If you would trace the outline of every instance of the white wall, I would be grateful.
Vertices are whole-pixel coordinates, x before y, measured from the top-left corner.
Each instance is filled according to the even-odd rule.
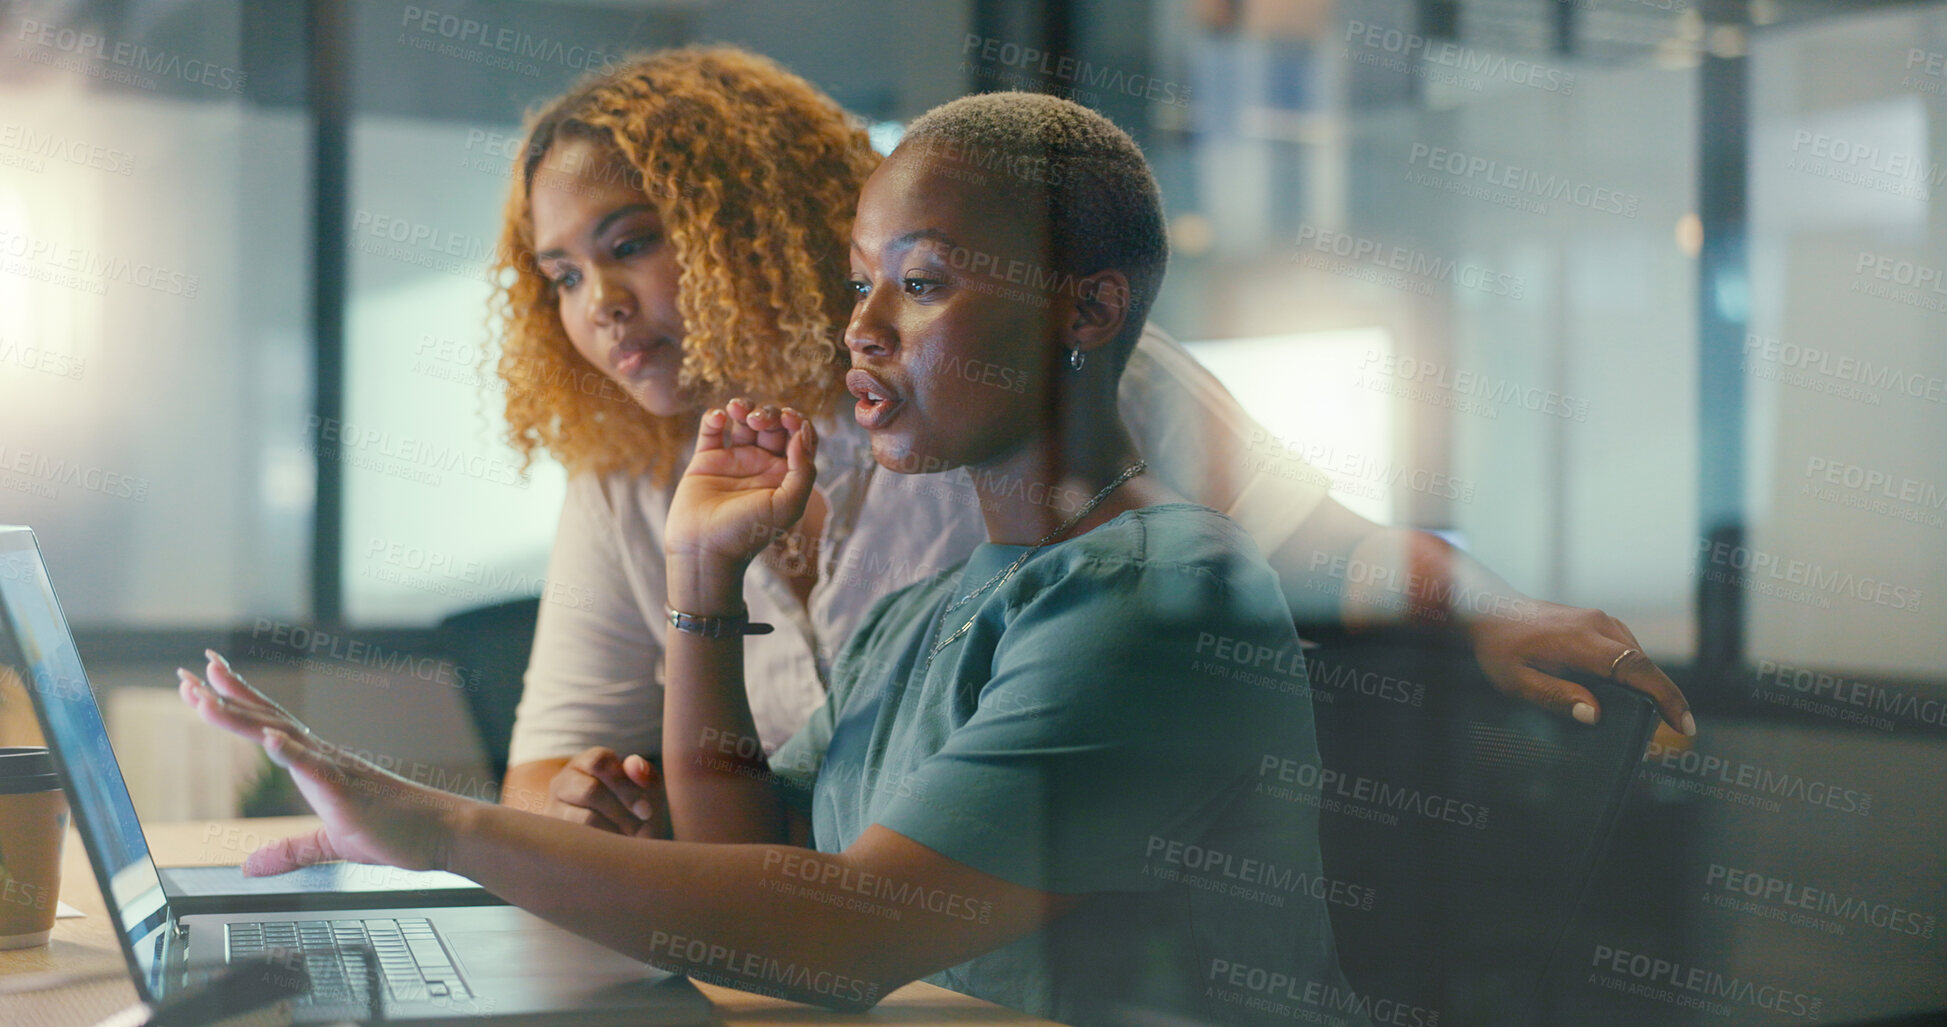
[[[1855,590],[1808,588],[1817,602],[1754,595],[1749,645],[1754,659],[1939,678],[1947,657],[1947,385],[1947,286],[1901,287],[1896,278],[1947,267],[1947,231],[1939,210],[1947,192],[1947,79],[1938,74],[1947,45],[1947,11],[1936,9],[1813,24],[1768,38],[1753,51],[1752,211],[1752,333],[1778,345],[1746,354],[1754,457],[1746,484],[1754,550],[1818,567],[1821,574],[1854,580]],[[1933,399],[1871,382],[1887,368]],[[1849,489],[1847,475],[1885,474],[1889,485]],[[1899,498],[1908,480],[1917,483],[1914,502]],[[1835,159],[1859,147],[1873,152],[1854,160]],[[1831,354],[1821,362],[1802,355],[1807,347]],[[1881,596],[1867,581],[1905,591]],[[1869,362],[1874,370],[1840,365],[1845,360]],[[1841,481],[1825,482],[1823,468],[1833,468]]]
[[[69,74],[0,86],[0,407],[0,520],[35,526],[71,617],[78,624],[170,625],[228,623],[256,614],[288,616],[300,609],[312,470],[292,453],[311,394],[306,314],[308,245],[303,194],[292,189],[306,166],[301,118],[242,106],[89,93]]]

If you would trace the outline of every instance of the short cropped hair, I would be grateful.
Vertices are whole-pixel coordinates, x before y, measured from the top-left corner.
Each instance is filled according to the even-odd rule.
[[[1113,357],[1119,370],[1136,344],[1167,267],[1168,245],[1160,190],[1148,163],[1133,138],[1104,116],[1072,101],[1046,94],[1014,91],[968,95],[928,111],[909,126],[898,149],[927,157],[943,157],[997,173],[988,177],[1004,191],[1043,202],[1055,269],[1066,275],[1085,275],[1108,269],[1120,270],[1129,278],[1131,293],[1126,322],[1115,341]]]

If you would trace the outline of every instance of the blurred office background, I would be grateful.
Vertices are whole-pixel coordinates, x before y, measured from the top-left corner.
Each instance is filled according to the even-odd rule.
[[[1053,89],[1107,113],[1143,143],[1165,187],[1175,254],[1156,319],[1210,366],[1267,427],[1266,454],[1300,458],[1333,476],[1340,500],[1378,520],[1444,531],[1532,595],[1616,614],[1689,692],[1705,729],[1695,751],[1873,796],[1869,816],[1796,801],[1775,812],[1682,789],[1682,761],[1636,783],[1635,814],[1604,873],[1643,889],[1644,924],[1597,936],[1822,997],[1827,1022],[1947,1004],[1943,942],[1858,920],[1837,933],[1714,906],[1708,867],[1745,867],[1933,918],[1947,910],[1947,762],[1947,216],[1947,4],[1818,0],[774,0],[291,3],[11,0],[0,11],[0,521],[35,526],[146,815],[221,817],[264,799],[254,754],[226,747],[177,711],[169,670],[217,644],[330,736],[487,793],[492,778],[451,663],[387,663],[382,654],[434,653],[432,626],[450,614],[539,591],[565,478],[551,463],[521,472],[500,431],[483,279],[524,110],[627,51],[700,41],[736,42],[777,58],[838,98],[889,144],[916,113],[971,90]],[[1803,1018],[1750,1004],[1700,1011],[1589,986],[1573,996],[1590,1023],[1784,1022]],[[1682,853],[1675,879],[1627,877],[1670,850]],[[21,730],[17,697],[0,707],[0,735]]]

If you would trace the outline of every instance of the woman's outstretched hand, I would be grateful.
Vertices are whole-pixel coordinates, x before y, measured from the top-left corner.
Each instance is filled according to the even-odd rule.
[[[754,405],[748,399],[738,398],[702,414],[695,453],[674,494],[666,525],[665,546],[671,557],[706,566],[729,563],[740,570],[803,516],[813,485],[816,432],[809,420],[793,409]]]
[[[207,680],[179,667],[179,694],[206,722],[261,744],[274,762],[288,769],[304,797],[325,823],[313,833],[267,844],[245,858],[244,873],[255,876],[283,873],[309,864],[341,860],[392,865],[408,869],[444,869],[451,815],[469,801],[392,774],[351,752],[318,738],[289,712],[238,677],[221,655],[208,650]]]

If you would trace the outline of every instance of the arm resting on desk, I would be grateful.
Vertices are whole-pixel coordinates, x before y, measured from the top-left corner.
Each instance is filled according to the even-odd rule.
[[[845,853],[826,854],[780,845],[722,845],[634,840],[596,831],[562,831],[558,824],[501,807],[471,804],[455,813],[446,867],[476,879],[523,908],[638,959],[714,982],[836,1008],[865,1008],[903,984],[993,949],[1039,928],[1073,907],[1078,898],[1040,892],[973,870],[884,827],[873,826]],[[974,902],[937,913],[906,904],[899,919],[790,894],[816,888],[833,897],[850,895],[881,879],[935,893],[976,898]],[[779,986],[779,963],[798,969],[783,976],[812,986]]]

